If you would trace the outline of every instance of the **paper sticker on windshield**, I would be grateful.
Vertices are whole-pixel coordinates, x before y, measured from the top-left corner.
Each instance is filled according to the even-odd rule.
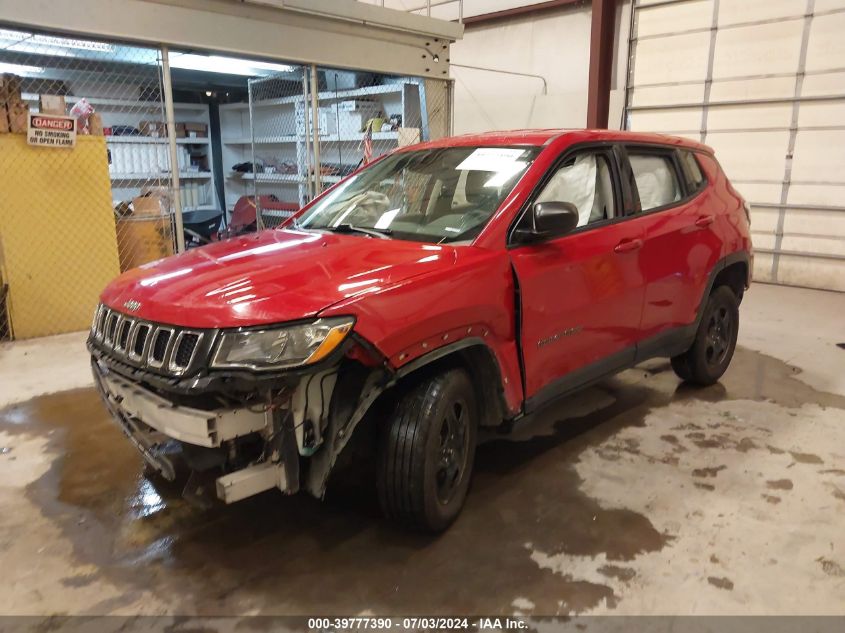
[[[386,212],[382,214],[375,224],[373,228],[378,229],[387,229],[401,209],[397,208]]]
[[[525,149],[503,148],[478,148],[456,167],[457,170],[483,171],[498,172],[508,170],[512,170],[514,164],[524,153]]]

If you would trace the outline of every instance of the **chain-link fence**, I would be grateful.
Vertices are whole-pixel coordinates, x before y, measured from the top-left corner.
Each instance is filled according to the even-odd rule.
[[[308,89],[306,69],[300,66],[290,66],[288,70],[265,77],[253,78],[249,81],[248,124],[246,140],[249,144],[246,148],[251,154],[252,162],[243,166],[242,180],[252,184],[252,192],[258,211],[254,217],[257,228],[276,226],[291,216],[313,197],[309,177],[309,167],[311,163],[310,122],[307,111]],[[231,219],[234,230],[253,218],[251,209],[243,222],[239,217]]]
[[[0,274],[7,289],[0,319],[4,335],[24,338],[82,329],[89,324],[96,299],[103,286],[121,271],[174,252],[169,211],[170,163],[162,121],[164,108],[158,50],[95,41],[66,38],[5,29],[0,30],[0,69],[4,70],[0,99],[0,165],[3,180],[0,213],[0,238],[3,247]],[[30,113],[72,117],[78,127],[72,146],[35,146],[28,143],[28,131],[41,120],[30,121]],[[187,147],[181,159],[188,164]]]
[[[232,235],[278,225],[320,193],[364,164],[395,148],[444,136],[450,131],[449,82],[421,79],[183,52],[4,29],[0,29],[0,172],[3,180],[0,201],[0,339],[35,337],[87,328],[100,291],[117,274],[176,252],[183,242],[188,249]],[[32,115],[66,116],[77,124],[76,140],[67,146],[28,143]]]
[[[330,69],[319,69],[317,73],[318,81],[318,109],[319,185],[322,190],[335,183],[359,167],[396,148],[446,136],[448,127],[447,108],[448,82]]]
[[[446,136],[449,129],[449,83],[445,81],[385,75],[359,71],[292,66],[289,72],[249,80],[249,138],[255,164],[238,166],[243,172],[239,180],[254,183],[253,195],[257,201],[259,226],[276,226],[315,196],[365,164],[399,147]]]

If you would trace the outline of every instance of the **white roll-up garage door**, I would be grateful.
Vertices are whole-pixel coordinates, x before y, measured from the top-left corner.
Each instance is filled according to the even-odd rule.
[[[755,280],[845,291],[845,0],[635,0],[629,63],[625,125],[628,129],[671,133],[700,140],[713,147],[729,178],[752,205],[752,229],[755,247]]]

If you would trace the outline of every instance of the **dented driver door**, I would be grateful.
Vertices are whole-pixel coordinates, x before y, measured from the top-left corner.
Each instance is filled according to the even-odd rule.
[[[642,218],[626,215],[616,156],[612,148],[605,147],[567,153],[547,175],[530,203],[554,199],[575,204],[579,211],[579,226],[564,236],[546,241],[512,246],[509,254],[519,283],[521,302],[521,342],[525,376],[526,411],[590,381],[632,363],[634,359],[644,294],[645,279],[640,260],[643,232]]]

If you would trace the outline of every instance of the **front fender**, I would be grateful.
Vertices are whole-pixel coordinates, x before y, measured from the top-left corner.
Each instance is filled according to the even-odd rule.
[[[456,344],[468,345],[480,342],[492,353],[501,374],[506,413],[517,413],[521,408],[523,396],[516,338],[515,313],[515,289],[507,253],[468,246],[456,248],[457,256],[454,265],[429,272],[376,291],[361,294],[334,305],[321,312],[321,316],[352,314],[356,316],[356,333],[371,343],[387,359],[389,367],[398,372],[418,360],[440,350],[452,350]]]
[[[347,363],[338,368],[336,373],[337,379],[331,397],[321,449],[310,456],[310,465],[305,486],[318,499],[324,495],[330,474],[359,424],[373,409],[381,396],[407,378],[426,367],[441,361],[457,363],[471,371],[473,377],[476,381],[481,412],[480,424],[487,426],[496,426],[506,418],[512,418],[517,411],[509,410],[504,400],[504,388],[506,381],[492,351],[480,337],[468,337],[441,347],[416,358],[395,371],[386,365],[369,369],[357,363]]]

